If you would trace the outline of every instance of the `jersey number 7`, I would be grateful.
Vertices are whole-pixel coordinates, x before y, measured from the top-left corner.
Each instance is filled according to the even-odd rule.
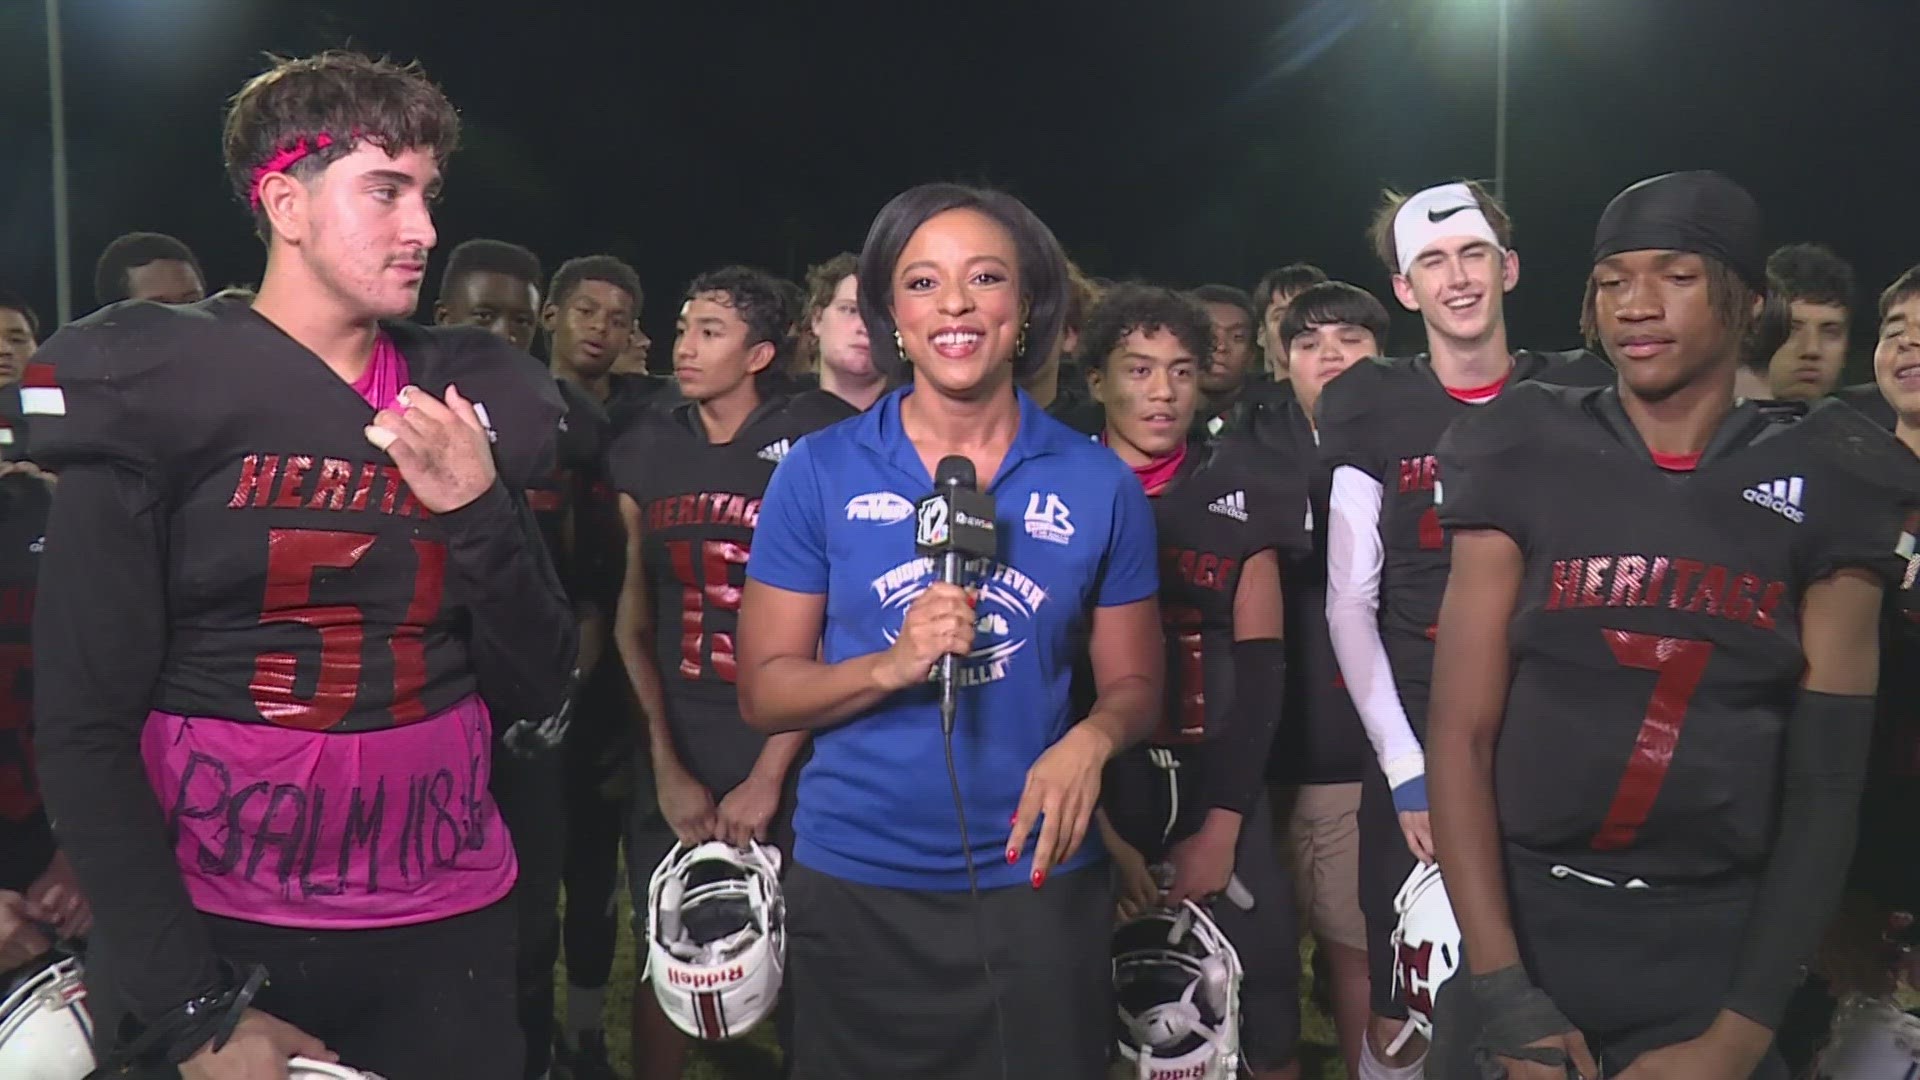
[[[1647,819],[1669,769],[1690,704],[1714,648],[1711,642],[1605,628],[1602,633],[1620,665],[1654,672],[1658,675],[1636,741],[1605,818],[1590,843],[1594,850],[1607,851],[1629,848]]]

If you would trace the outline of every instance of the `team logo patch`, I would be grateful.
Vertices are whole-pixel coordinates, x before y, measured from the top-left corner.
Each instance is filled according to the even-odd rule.
[[[1249,521],[1244,490],[1235,490],[1211,501],[1208,507],[1209,512],[1227,517],[1243,523]]]
[[[1075,532],[1075,528],[1070,519],[1070,510],[1058,495],[1050,492],[1045,494],[1033,491],[1029,497],[1024,519],[1025,531],[1033,538],[1063,545],[1069,544]]]
[[[900,522],[913,514],[913,504],[901,495],[891,492],[872,492],[855,496],[846,503],[845,512],[847,521],[861,521],[884,525]]]
[[[791,451],[791,439],[784,438],[761,448],[755,455],[759,458],[777,464]]]
[[[1742,498],[1749,502],[1769,509],[1796,523],[1803,523],[1805,516],[1802,506],[1804,478],[1800,476],[1790,476],[1756,484],[1742,491]]]
[[[1033,621],[1049,596],[1045,589],[1031,578],[997,560],[977,559],[966,562],[963,581],[978,594],[974,647],[957,665],[960,686],[972,687],[1005,679],[1015,658],[1026,650],[1033,634]],[[883,633],[889,645],[896,641],[907,610],[928,587],[940,579],[934,559],[922,557],[900,564],[869,583],[880,603]]]

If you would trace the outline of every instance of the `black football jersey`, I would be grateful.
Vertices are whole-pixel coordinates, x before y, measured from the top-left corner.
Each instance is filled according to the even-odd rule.
[[[1318,456],[1313,427],[1292,394],[1275,394],[1243,403],[1234,420],[1235,429],[1281,453],[1291,453],[1294,466],[1305,471],[1311,515],[1311,549],[1283,565],[1286,600],[1287,681],[1283,724],[1273,739],[1268,778],[1295,783],[1347,783],[1359,781],[1372,757],[1366,734],[1340,671],[1325,616],[1327,584],[1326,553],[1331,471]]]
[[[35,596],[35,584],[52,494],[46,483],[36,478],[18,475],[0,478],[0,890],[22,891],[44,870],[53,853],[53,841],[42,806],[36,775],[31,735],[33,672],[30,628]],[[11,425],[0,425],[0,430],[12,431]]]
[[[1310,548],[1305,528],[1308,509],[1303,473],[1284,458],[1247,439],[1233,438],[1193,446],[1170,486],[1153,498],[1160,559],[1160,606],[1166,638],[1166,702],[1161,725],[1149,739],[1158,746],[1192,743],[1219,736],[1234,701],[1233,659],[1234,605],[1245,560],[1265,550],[1275,550],[1285,562]]]
[[[1326,385],[1317,407],[1321,456],[1329,468],[1355,467],[1382,484],[1380,531],[1384,557],[1380,586],[1379,613],[1383,639],[1397,684],[1409,702],[1408,718],[1418,733],[1424,731],[1425,713],[1412,703],[1425,700],[1432,662],[1432,639],[1450,565],[1450,549],[1435,512],[1433,493],[1440,476],[1434,452],[1442,434],[1458,418],[1482,407],[1455,399],[1439,381],[1426,354],[1414,357],[1372,359],[1358,362]],[[1568,384],[1612,382],[1612,370],[1584,353],[1566,354],[1519,351],[1503,392],[1532,379]]]
[[[657,666],[683,760],[710,786],[721,781],[701,771],[702,760],[724,773],[744,756],[748,767],[762,740],[738,720],[734,642],[740,601],[761,498],[777,464],[805,434],[856,414],[846,402],[822,390],[765,400],[726,445],[710,443],[692,403],[651,411],[618,436],[608,455],[608,473],[615,490],[634,499],[642,518],[642,556],[651,603]]]
[[[583,389],[561,378],[554,381],[566,411],[559,422],[554,469],[533,479],[525,493],[553,563],[571,598],[578,600],[584,590],[583,573],[578,556],[578,518],[584,495],[599,476],[611,429],[605,411]]]
[[[58,415],[33,415],[33,456],[55,471],[84,462],[108,463],[139,473],[166,507],[169,643],[151,705],[166,712],[333,732],[375,730],[425,719],[476,692],[476,675],[467,657],[467,604],[447,589],[445,534],[402,481],[398,468],[363,436],[375,410],[320,360],[243,302],[215,299],[184,308],[134,302],[106,308],[62,330],[42,348],[58,375]],[[550,379],[511,345],[479,328],[382,324],[408,363],[409,382],[441,398],[452,383],[484,414],[502,483],[510,493],[524,492],[551,470],[562,402]]]
[[[672,379],[649,373],[639,374],[614,374],[608,376],[609,394],[603,406],[615,436],[645,412],[656,407],[669,406],[679,400],[677,388]]]
[[[1912,828],[1920,813],[1920,556],[1906,538],[1920,536],[1920,515],[1911,515],[1905,525],[1900,553],[1906,560],[1898,580],[1891,584],[1883,605],[1880,666],[1872,765],[1860,810],[1859,835],[1852,876],[1856,885],[1896,910],[1920,911],[1920,861],[1913,857]]]
[[[1454,426],[1441,443],[1441,521],[1448,528],[1494,528],[1515,539],[1526,567],[1510,630],[1511,684],[1494,764],[1501,831],[1511,844],[1587,868],[1670,881],[1757,870],[1770,849],[1778,800],[1782,737],[1804,667],[1799,612],[1806,587],[1840,568],[1861,567],[1896,575],[1906,503],[1920,490],[1914,457],[1853,409],[1829,400],[1811,407],[1747,403],[1727,417],[1694,471],[1671,473],[1655,465],[1612,389],[1523,386]]]

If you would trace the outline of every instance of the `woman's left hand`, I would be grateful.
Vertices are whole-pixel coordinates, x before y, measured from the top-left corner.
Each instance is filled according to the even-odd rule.
[[[1018,809],[1013,820],[1007,855],[1009,863],[1018,862],[1030,830],[1038,819],[1042,824],[1034,849],[1031,885],[1039,889],[1050,869],[1071,857],[1083,842],[1091,816],[1098,802],[1103,769],[1113,752],[1110,737],[1084,721],[1074,726],[1030,767]]]

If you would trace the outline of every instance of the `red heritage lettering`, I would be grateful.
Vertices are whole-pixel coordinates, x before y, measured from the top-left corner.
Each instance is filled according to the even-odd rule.
[[[264,506],[279,466],[278,455],[249,455],[243,460],[241,474],[234,493],[228,504],[230,508],[243,508],[249,506]]]
[[[309,509],[341,510],[345,501],[347,485],[353,473],[352,463],[340,459],[328,458],[323,461],[320,476],[314,492],[307,504]]]
[[[300,489],[306,473],[313,465],[313,457],[306,455],[290,455],[286,459],[278,494],[272,504],[273,509],[298,509],[302,504]]]
[[[1623,608],[1665,606],[1674,610],[1718,617],[1764,629],[1774,628],[1773,612],[1786,595],[1784,582],[1769,582],[1753,573],[1689,559],[1634,554],[1593,556],[1555,561],[1551,568],[1543,610],[1551,611],[1587,608]]]
[[[1403,494],[1423,490],[1431,490],[1435,485],[1437,477],[1437,459],[1431,455],[1421,457],[1401,459],[1399,492]]]

